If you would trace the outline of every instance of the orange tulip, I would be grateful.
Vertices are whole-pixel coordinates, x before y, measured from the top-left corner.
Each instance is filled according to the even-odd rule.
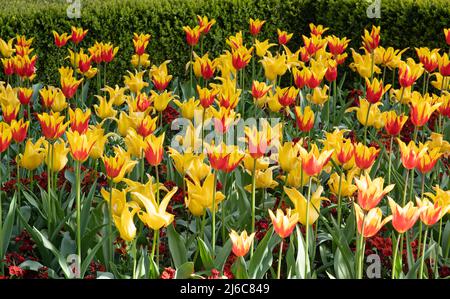
[[[184,26],[183,29],[185,31],[186,37],[186,42],[192,47],[198,44],[198,43],[200,36],[201,31],[200,30],[200,26],[195,26],[197,27],[192,28],[188,26]]]
[[[33,94],[33,89],[29,88],[21,87],[18,89],[18,93],[17,95],[19,100],[22,105],[27,105],[29,104]]]
[[[357,202],[361,208],[367,211],[372,209],[377,206],[384,196],[388,193],[394,188],[394,184],[389,185],[383,188],[384,183],[384,179],[380,177],[372,180],[367,172],[359,178],[355,178],[355,183],[358,189],[358,193]]]
[[[355,162],[357,167],[363,170],[370,168],[373,164],[377,157],[380,150],[381,149],[377,149],[374,147],[368,147],[362,144],[363,143],[358,143],[355,147],[354,158],[355,156]]]
[[[246,255],[248,252],[254,239],[255,233],[248,235],[246,231],[244,230],[240,235],[236,232],[233,229],[229,235],[232,243],[232,250],[234,254],[238,257],[242,257]]]
[[[392,215],[387,217],[382,221],[382,213],[381,209],[377,207],[369,210],[366,215],[358,204],[354,203],[355,210],[357,222],[357,226],[359,234],[366,238],[369,238],[377,234],[380,229],[388,222],[392,219]]]
[[[419,127],[423,126],[427,123],[433,112],[439,108],[442,103],[437,103],[433,104],[432,99],[427,93],[423,98],[420,94],[414,93],[410,101],[411,106],[410,109],[410,117],[411,121],[415,126]]]
[[[14,120],[17,119],[18,113],[19,113],[20,105],[16,105],[6,104],[6,105],[2,103],[1,105],[3,117],[3,121],[9,124]]]
[[[61,47],[62,47],[72,38],[67,33],[57,34],[59,33],[55,31],[51,32],[53,33],[55,45],[60,48]]]
[[[423,174],[429,173],[434,167],[439,159],[443,154],[440,150],[439,148],[434,148],[430,150],[427,150],[419,159],[419,161],[416,167]]]
[[[73,42],[76,44],[80,43],[84,38],[86,35],[88,31],[87,29],[85,30],[82,29],[84,28],[77,28],[73,26],[72,25],[71,32],[72,30],[71,38],[72,42]]]
[[[351,160],[354,156],[355,148],[351,140],[349,139],[344,140],[346,141],[341,141],[337,143],[335,152],[339,163],[344,164]]]
[[[435,224],[450,210],[450,206],[448,206],[444,208],[443,207],[439,205],[439,202],[435,202],[434,204],[429,200],[425,198],[422,200],[418,198],[416,198],[417,206],[422,209],[420,214],[420,218],[423,223],[428,226],[431,226]]]
[[[333,153],[333,150],[323,150],[320,154],[316,144],[312,144],[310,152],[307,152],[304,148],[300,148],[300,155],[302,162],[302,168],[305,173],[309,176],[313,176],[319,174],[322,170],[325,164],[327,164]]]
[[[38,114],[38,119],[41,125],[42,133],[46,138],[51,140],[56,139],[62,136],[70,122],[64,123],[64,116],[60,116],[59,112],[55,113],[51,112],[50,114],[46,113]]]
[[[449,45],[450,47],[450,29],[444,29],[444,33],[447,45]]]
[[[408,118],[408,117],[402,114],[403,115],[397,115],[394,109],[393,111],[386,112],[382,114],[385,123],[384,127],[387,133],[392,136],[397,136],[401,131]]]
[[[293,35],[293,33],[288,34],[286,31],[282,31],[279,29],[277,29],[278,37],[278,42],[280,45],[284,45],[288,43],[292,37]]]
[[[413,59],[408,57],[407,62],[402,61],[399,65],[399,68],[398,73],[400,86],[404,88],[412,86],[418,78],[422,75],[424,70],[421,64],[419,64],[415,63]]]
[[[389,205],[391,209],[392,213],[392,224],[395,230],[400,233],[404,233],[413,227],[419,217],[421,213],[422,209],[418,207],[414,207],[414,203],[410,202],[403,208],[398,205],[392,198],[388,197]]]
[[[253,98],[258,99],[259,99],[265,96],[271,88],[272,87],[271,85],[267,86],[264,82],[253,81],[252,86],[252,94]]]
[[[387,91],[388,91],[391,86],[392,85],[388,84],[385,86],[383,86],[383,82],[381,79],[380,81],[376,78],[373,79],[371,83],[368,78],[365,78],[366,84],[366,98],[368,102],[374,104],[380,101],[380,100],[385,93]]]
[[[291,209],[287,209],[286,212],[286,216],[281,209],[277,209],[276,213],[276,217],[272,211],[273,210],[268,210],[274,229],[275,232],[283,239],[289,236],[292,232],[296,225],[298,221],[298,214],[296,213],[292,215],[291,213]]]
[[[423,156],[427,149],[426,147],[419,148],[415,145],[414,141],[409,141],[411,142],[407,145],[398,138],[397,139],[399,145],[401,153],[401,158],[403,166],[407,169],[412,169],[416,168],[418,164],[421,157]]]

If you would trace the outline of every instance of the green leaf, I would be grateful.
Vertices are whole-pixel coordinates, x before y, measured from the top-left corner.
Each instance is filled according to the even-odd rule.
[[[14,195],[9,207],[9,209],[4,223],[2,229],[1,234],[2,242],[2,246],[0,249],[0,257],[3,257],[6,253],[9,245],[13,227],[14,223],[15,214],[16,208],[16,195]]]
[[[249,277],[247,266],[247,265],[243,257],[239,257],[235,262],[233,265],[233,268],[236,279],[248,279]]]
[[[177,269],[175,274],[175,278],[178,279],[186,279],[191,277],[191,276],[194,272],[194,263],[192,262],[187,262],[177,267]]]
[[[275,234],[273,234],[273,227],[267,231],[267,232],[263,239],[259,243],[250,261],[249,266],[249,278],[254,279],[260,279],[264,277],[264,275],[269,269],[272,265],[273,258],[272,254],[274,247],[282,240]]]
[[[297,278],[305,279],[305,270],[307,274],[307,276],[310,272],[310,262],[308,261],[307,260],[305,264],[305,243],[303,239],[303,237],[298,227],[297,225],[296,227],[297,251],[297,256],[295,264],[297,266],[295,267]]]
[[[205,243],[201,238],[198,238],[198,248],[203,265],[205,268],[205,270],[210,270],[214,268],[214,264],[212,255],[208,247]]]
[[[99,249],[108,239],[109,238],[102,238],[102,240],[97,243],[89,252],[87,256],[84,258],[82,262],[80,276],[83,277],[89,266],[93,258]]]
[[[187,261],[187,252],[184,239],[177,233],[173,225],[169,225],[167,229],[167,233],[170,253],[174,262],[175,267],[177,268],[186,263]]]

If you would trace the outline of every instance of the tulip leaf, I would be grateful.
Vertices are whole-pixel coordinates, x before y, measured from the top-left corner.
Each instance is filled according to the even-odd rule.
[[[169,247],[174,263],[175,267],[177,268],[186,263],[187,261],[187,250],[185,246],[185,242],[183,238],[178,234],[173,225],[169,225],[167,229],[167,232]]]
[[[205,243],[201,238],[198,238],[198,243],[200,255],[202,262],[205,268],[205,270],[210,270],[214,268],[214,264],[212,255],[208,247]]]
[[[260,279],[264,277],[264,275],[269,269],[272,265],[273,258],[272,253],[274,248],[281,240],[278,235],[273,235],[273,228],[269,229],[264,237],[257,246],[252,258],[250,259],[249,268],[249,278],[254,279]]]
[[[230,254],[232,248],[232,244],[231,239],[228,239],[226,243],[223,246],[218,252],[215,259],[214,264],[215,268],[221,271],[223,271],[223,269],[228,257]]]
[[[309,260],[305,262],[305,243],[302,235],[297,225],[296,228],[297,250],[297,255],[295,265],[297,266],[295,267],[297,278],[305,279],[305,271],[308,276],[310,272],[310,264]]]
[[[89,221],[90,217],[90,212],[92,200],[95,194],[96,188],[96,182],[94,182],[91,187],[87,197],[83,198],[82,199],[81,221],[81,232],[82,236],[85,233],[86,227]]]
[[[88,268],[92,260],[99,249],[108,239],[109,238],[102,238],[89,252],[87,256],[83,259],[81,267],[81,277],[84,277],[84,275]]]
[[[294,271],[295,263],[295,259],[294,254],[295,250],[294,239],[294,235],[292,234],[290,238],[290,241],[288,250],[286,254],[287,273],[287,277],[290,278],[292,278],[292,272]]]
[[[444,254],[444,256],[448,256],[445,254],[449,252],[450,244],[450,221],[447,221],[447,222],[443,231],[442,240],[442,251]]]
[[[187,262],[177,267],[177,269],[175,274],[175,278],[178,279],[186,279],[191,277],[191,276],[194,272],[194,263],[192,262]]]
[[[16,196],[15,194],[10,204],[8,212],[4,223],[2,229],[1,227],[0,236],[2,239],[2,245],[0,249],[0,258],[2,258],[6,253],[9,245],[13,227],[14,223],[16,207]]]
[[[419,257],[412,267],[410,269],[406,275],[405,279],[413,279],[417,277],[418,273],[417,273],[420,267],[421,261],[421,257]],[[435,243],[432,244],[432,245],[428,247],[425,252],[424,257],[425,260],[429,257],[431,253],[433,253],[437,244]],[[424,269],[428,268],[425,265]]]
[[[248,279],[249,277],[247,266],[247,265],[243,257],[239,257],[234,263],[232,268],[235,275],[236,279]]]

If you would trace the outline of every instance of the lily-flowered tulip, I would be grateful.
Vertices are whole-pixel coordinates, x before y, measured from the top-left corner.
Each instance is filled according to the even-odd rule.
[[[114,99],[109,100],[109,101],[104,97],[96,95],[97,98],[99,102],[99,104],[93,104],[96,115],[102,119],[115,117],[117,115],[117,111],[113,108],[114,100]]]
[[[283,31],[279,29],[277,29],[278,38],[278,42],[280,45],[284,45],[288,43],[292,37],[293,35],[293,33],[288,34],[286,31]]]
[[[439,206],[439,202],[436,202],[432,203],[429,199],[425,198],[421,200],[420,198],[416,197],[417,206],[421,209],[420,216],[421,221],[427,226],[431,226],[435,224],[449,211],[450,211],[450,205],[446,207]]]
[[[354,50],[352,49],[352,55],[354,62],[350,64],[350,68],[354,71],[357,71],[360,76],[364,78],[370,78],[372,75],[372,59],[370,54],[361,55]],[[381,70],[378,66],[374,65],[373,68],[373,73],[377,74],[381,73]]]
[[[278,101],[283,107],[287,107],[293,104],[295,101],[299,92],[299,90],[294,87],[287,87],[282,89],[278,87],[277,86],[276,94]]]
[[[67,74],[65,74],[61,73],[61,79],[60,81],[61,85],[61,89],[64,95],[67,99],[71,99],[75,94],[79,86],[83,80],[83,78],[77,80],[73,77],[71,73]]]
[[[153,118],[149,115],[146,115],[145,117],[140,120],[137,126],[136,131],[136,132],[144,138],[153,133],[156,128],[156,124],[158,119],[158,117]]]
[[[354,203],[354,205],[356,216],[358,232],[361,235],[365,238],[370,238],[377,234],[380,229],[388,222],[392,219],[392,215],[387,217],[382,220],[382,212],[380,208],[376,207],[371,209],[364,215],[364,212],[358,204]]]
[[[13,120],[16,120],[20,109],[20,105],[16,105],[6,104],[6,105],[2,103],[1,105],[3,118],[3,121],[9,124],[11,124]]]
[[[294,167],[296,162],[298,162],[298,158],[300,143],[286,142],[279,148],[278,153],[278,163],[282,170],[286,172],[290,172]]]
[[[128,76],[124,76],[124,83],[130,90],[136,94],[138,94],[143,88],[148,86],[150,84],[142,79],[145,71],[138,72],[137,70],[134,74],[128,71]]]
[[[165,110],[170,102],[171,101],[176,97],[171,92],[165,91],[162,93],[158,94],[158,93],[152,90],[151,93],[151,100],[153,103],[156,110],[156,111],[161,112]]]
[[[166,60],[159,66],[155,66],[154,64],[150,70],[150,77],[155,88],[156,89],[161,92],[166,89],[172,78],[172,75],[169,75],[167,66],[170,61],[171,60]]]
[[[67,154],[69,153],[70,149],[66,147],[65,142],[61,139],[57,140],[59,141],[54,142],[51,148],[51,157],[50,154],[50,149],[49,142],[45,142],[44,145],[46,158],[44,163],[49,167],[52,172],[56,173],[62,170],[66,165],[68,161]]]
[[[265,73],[265,77],[271,82],[275,81],[278,76],[281,76],[285,74],[288,68],[287,64],[286,63],[286,55],[278,55],[274,57],[272,55],[269,51],[268,55],[263,57],[264,58],[260,61],[263,67]]]
[[[261,158],[266,152],[271,142],[271,139],[268,139],[266,132],[261,132],[255,127],[246,127],[245,132],[247,139],[249,154],[255,159]]]
[[[450,76],[450,61],[449,57],[447,53],[445,53],[441,56],[440,56],[438,60],[439,64],[439,72],[443,77],[447,77]]]
[[[8,58],[12,56],[14,54],[15,50],[13,47],[13,44],[14,38],[12,38],[7,42],[4,40],[0,38],[0,52],[3,57]]]
[[[316,144],[312,144],[311,149],[309,152],[301,146],[300,151],[300,155],[302,162],[302,167],[305,172],[309,176],[318,175],[322,170],[326,163],[327,164],[330,159],[332,154],[333,154],[334,150],[323,150],[320,153]]]
[[[153,166],[156,166],[160,164],[163,158],[163,144],[165,136],[165,133],[164,133],[157,137],[153,134],[146,137],[144,141],[144,151],[145,157],[148,163]]]
[[[197,86],[197,91],[198,93],[201,106],[206,109],[207,108],[213,104],[218,91],[214,89],[202,88],[198,85]]]
[[[3,122],[0,122],[0,153],[4,152],[8,148],[10,144],[12,139],[12,135],[10,127],[7,123]]]
[[[335,152],[337,160],[338,163],[343,165],[344,164],[348,162],[354,157],[355,147],[350,139],[346,139],[341,141],[340,141],[336,144],[336,148]]]
[[[422,148],[417,147],[414,141],[409,141],[411,142],[407,145],[398,138],[397,139],[399,145],[401,153],[401,158],[403,166],[407,169],[412,169],[416,168],[421,158],[425,153],[427,151],[427,147],[420,147]]]
[[[384,128],[387,133],[392,136],[396,136],[399,135],[402,129],[408,118],[408,117],[402,114],[403,115],[399,115],[398,116],[394,109],[390,111],[382,113],[382,116],[384,120]]]
[[[40,137],[34,144],[31,139],[28,139],[25,145],[25,149],[23,154],[19,154],[19,158],[18,160],[19,166],[30,171],[34,170],[40,166],[43,162],[45,157],[45,150],[42,146],[45,140],[44,137]]]
[[[281,209],[277,209],[276,214],[276,215],[271,211],[273,210],[268,210],[274,229],[275,232],[283,239],[287,238],[292,232],[296,225],[298,221],[298,214],[296,213],[291,213],[291,210],[289,209],[286,210],[286,215]]]
[[[399,65],[398,75],[399,77],[399,82],[400,86],[404,88],[412,86],[423,73],[424,71],[422,64],[417,64],[412,58],[408,58],[406,62],[402,61]]]
[[[151,36],[150,34],[146,34],[140,33],[141,34],[133,33],[133,43],[135,50],[135,54],[141,56],[144,54],[146,47],[147,47],[150,40]]]
[[[96,141],[96,140],[91,139],[89,135],[85,134],[79,134],[78,131],[71,131],[69,130],[66,135],[67,135],[67,139],[69,144],[70,152],[75,161],[83,162],[87,160],[92,149]]]
[[[432,149],[428,148],[428,149],[420,158],[419,156],[419,161],[416,167],[423,174],[429,173],[434,167],[439,159],[443,154],[440,150],[439,148],[434,148]]]
[[[426,124],[434,111],[437,110],[442,103],[438,103],[432,104],[432,99],[427,93],[423,98],[420,94],[414,93],[411,99],[410,115],[410,119],[413,124],[418,127],[422,127]]]
[[[256,170],[254,175],[249,170],[248,172],[253,175],[255,176],[255,189],[272,189],[278,186],[278,182],[276,182],[273,178],[273,171],[274,167],[272,167],[265,170]],[[249,192],[252,192],[252,184],[247,185],[243,188]]]
[[[13,140],[18,143],[20,143],[24,141],[27,136],[27,134],[29,126],[29,121],[24,122],[24,121],[25,120],[21,119],[19,121],[13,120],[12,121],[10,127],[12,135]]]
[[[278,44],[273,43],[269,43],[269,40],[264,40],[266,41],[261,42],[257,39],[255,39],[254,48],[255,46],[256,55],[259,57],[264,57],[270,48],[277,45]]]
[[[168,149],[168,153],[171,158],[172,158],[174,166],[178,173],[182,175],[183,177],[185,176],[188,169],[189,169],[194,158],[196,158],[195,154],[191,152],[184,152],[180,153],[174,148],[169,147]]]
[[[137,163],[137,161],[130,160],[126,154],[121,154],[120,152],[116,152],[115,155],[110,157],[104,156],[102,158],[104,164],[107,177],[112,180],[116,183],[120,182],[124,177],[126,173],[132,170]]]
[[[265,20],[261,20],[257,19],[255,20],[251,18],[250,19],[249,23],[250,29],[250,34],[253,36],[255,36],[259,34],[262,27],[266,21]]]
[[[188,45],[192,47],[198,44],[201,32],[200,30],[200,26],[195,26],[197,27],[192,28],[188,26],[184,26],[183,29],[186,35],[186,41]]]
[[[366,98],[368,102],[374,104],[380,101],[380,100],[384,94],[388,91],[391,86],[392,85],[388,84],[385,86],[383,86],[383,82],[381,79],[380,81],[376,78],[373,79],[371,83],[368,78],[365,78],[366,82]]]
[[[91,114],[91,110],[89,109],[83,112],[80,108],[76,108],[75,111],[70,108],[69,109],[70,123],[70,127],[72,131],[76,131],[80,134],[85,134],[87,131],[89,126],[89,122]]]
[[[174,221],[174,215],[167,212],[166,210],[170,200],[176,192],[178,188],[174,187],[171,191],[166,194],[160,203],[156,203],[155,195],[153,191],[149,193],[153,196],[147,197],[142,194],[137,192],[133,192],[133,194],[138,201],[145,207],[145,211],[141,210],[138,212],[138,216],[143,223],[148,227],[154,230],[157,230],[167,226]]]
[[[425,69],[428,73],[432,73],[439,65],[439,60],[438,62],[439,56],[439,50],[437,49],[430,50],[429,48],[415,48],[417,56],[418,56],[420,61],[423,65]]]
[[[197,15],[198,24],[200,27],[200,32],[205,35],[206,34],[210,31],[211,27],[216,23],[216,20],[214,19],[209,20],[207,16],[201,16]]]
[[[389,204],[392,214],[392,224],[395,230],[400,233],[404,233],[413,227],[420,215],[424,208],[415,207],[413,202],[409,202],[404,208],[400,207],[392,198],[388,197]]]
[[[328,92],[329,88],[328,85],[324,85],[324,87],[318,87],[314,88],[314,90],[312,94],[309,94],[306,96],[307,100],[314,104],[319,105],[323,105],[329,98]]]
[[[354,154],[356,166],[363,170],[367,169],[371,167],[378,156],[380,149],[376,149],[375,147],[368,147],[361,143],[359,143],[355,146],[355,150]]]
[[[240,46],[240,47],[232,51],[232,64],[235,70],[238,71],[246,67],[248,63],[249,63],[252,56],[253,47],[252,46],[249,50],[244,46]]]
[[[383,104],[380,101],[374,104],[370,104],[366,99],[360,99],[359,103],[359,107],[354,107],[348,108],[345,112],[357,111],[356,115],[359,122],[364,126],[369,126],[367,127],[373,126],[377,128],[382,128],[384,125],[381,112],[378,107]]]
[[[432,188],[435,190],[435,194],[431,193],[428,192],[424,194],[434,202],[439,204],[443,209],[447,209],[450,205],[450,191],[446,190],[442,190],[437,184],[436,186]],[[450,210],[446,213],[450,214]]]
[[[381,176],[373,180],[372,180],[367,172],[359,178],[355,178],[355,183],[358,189],[358,193],[357,202],[361,208],[367,211],[372,209],[377,206],[384,196],[388,193],[394,188],[394,184],[389,185],[383,188],[384,180]]]
[[[192,120],[194,117],[195,112],[198,108],[200,104],[200,100],[195,100],[194,96],[188,100],[184,102],[180,102],[180,101],[176,99],[173,101],[180,109],[180,110],[182,117]]]
[[[39,90],[39,92],[43,106],[47,108],[50,108],[52,105],[55,99],[57,91],[57,89],[53,87],[47,87],[47,86]]]
[[[56,46],[60,48],[61,47],[65,46],[67,42],[71,39],[71,36],[70,36],[66,33],[59,34],[58,32],[54,31],[52,31],[54,38],[54,42]]]
[[[41,125],[42,133],[47,139],[51,140],[56,139],[62,136],[70,122],[64,123],[64,116],[60,116],[59,112],[53,113],[52,111],[50,114],[46,113],[38,114],[38,119]]]
[[[19,100],[21,104],[25,106],[29,104],[32,97],[33,91],[33,89],[24,87],[19,87],[17,95]]]
[[[259,99],[265,96],[272,87],[270,84],[269,86],[264,82],[253,81],[252,84],[252,97],[256,99]]]
[[[366,29],[364,30],[364,34],[362,37],[363,43],[363,47],[368,51],[366,52],[372,53],[378,46],[380,42],[380,27],[372,26],[371,32],[370,32]]]
[[[229,235],[230,238],[232,243],[232,251],[235,256],[240,257],[244,257],[248,252],[252,244],[254,239],[255,233],[248,235],[246,230],[245,230],[239,235],[236,231],[232,230],[231,229],[231,233]]]
[[[51,106],[51,110],[54,112],[61,112],[65,109],[67,108],[68,104],[66,100],[66,98],[62,91],[58,88],[56,91],[53,102]]]
[[[450,29],[444,29],[444,33],[447,45],[449,45],[450,47]]]
[[[355,172],[356,171],[349,171],[347,175],[347,176],[343,173],[339,175],[338,173],[333,173],[330,177],[328,181],[328,185],[330,189],[331,192],[337,196],[339,195],[339,191],[342,197],[351,197],[355,192],[358,189],[356,185],[353,184],[353,180]]]
[[[76,44],[78,44],[83,40],[86,35],[89,29],[83,30],[83,28],[79,28],[72,26],[71,29],[71,41]]]
[[[296,123],[299,130],[303,132],[309,132],[314,126],[314,122],[315,118],[314,113],[312,110],[310,106],[306,106],[302,112],[301,107],[297,106],[296,106],[294,110],[296,118]]]
[[[214,174],[210,173],[202,184],[197,178],[190,176],[194,180],[185,179],[186,184],[187,188],[187,196],[185,200],[186,205],[190,212],[195,216],[202,216],[207,208],[212,210],[212,201],[214,194]],[[213,210],[217,211],[217,205],[226,198],[220,191],[216,191],[215,196],[215,200],[216,206]]]
[[[298,221],[303,225],[311,225],[316,222],[319,216],[321,204],[321,200],[327,200],[326,198],[321,196],[324,188],[320,185],[312,195],[308,207],[308,201],[297,189],[284,187],[284,191],[288,196],[293,203],[295,207],[292,211],[292,215],[298,215]],[[308,221],[306,217],[307,209],[309,210],[308,215]]]
[[[342,38],[342,39],[336,36],[332,35],[333,36],[328,36],[326,37],[327,41],[327,45],[330,52],[333,56],[337,56],[345,52],[350,41],[346,37]]]
[[[401,62],[401,58],[402,54],[408,49],[398,50],[400,49],[395,49],[392,47],[385,48],[381,46],[378,46],[374,53],[375,53],[375,64],[377,64],[388,68],[392,70],[393,70],[398,67]]]

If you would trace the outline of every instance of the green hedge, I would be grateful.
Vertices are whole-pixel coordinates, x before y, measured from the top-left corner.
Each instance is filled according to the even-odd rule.
[[[82,0],[81,19],[71,20],[66,16],[67,1],[10,0],[0,12],[0,37],[7,39],[20,33],[35,38],[34,47],[39,57],[37,66],[38,70],[37,80],[55,84],[58,66],[67,54],[66,49],[57,49],[53,43],[52,30],[69,31],[71,25],[80,25],[90,30],[82,46],[89,47],[95,40],[110,41],[121,48],[118,56],[109,68],[108,78],[117,83],[121,81],[126,69],[130,68],[130,59],[133,51],[132,40],[132,32],[148,32],[153,36],[148,49],[152,63],[158,63],[171,58],[170,71],[177,76],[185,74],[185,65],[189,58],[182,25],[195,25],[197,14],[206,15],[217,20],[217,24],[212,28],[205,41],[205,48],[211,51],[214,57],[225,48],[225,38],[242,29],[248,39],[248,21],[250,17],[268,20],[259,39],[269,38],[276,41],[276,29],[280,28],[294,33],[294,37],[289,46],[296,49],[301,43],[301,34],[309,34],[308,24],[312,22],[325,25],[331,28],[329,32],[341,36],[346,36],[352,39],[351,47],[359,48],[362,30],[373,24],[382,25],[382,44],[398,48],[424,46],[443,48],[445,44],[442,31],[444,27],[450,27],[450,8],[447,0],[396,0],[382,1],[381,19],[369,19],[366,14],[367,6],[374,0],[203,0]]]

